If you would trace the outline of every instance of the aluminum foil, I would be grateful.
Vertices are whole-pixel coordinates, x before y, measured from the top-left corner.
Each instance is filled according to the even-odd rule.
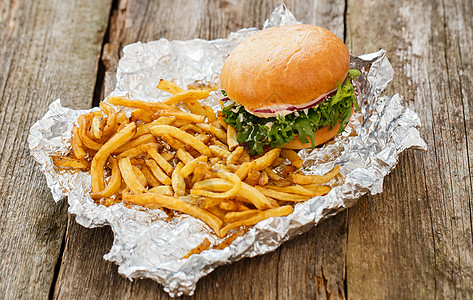
[[[393,70],[383,50],[351,59],[351,66],[362,71],[362,75],[356,79],[355,84],[361,110],[352,119],[347,132],[320,149],[300,151],[304,160],[303,171],[307,174],[322,174],[331,169],[335,164],[340,165],[344,181],[334,183],[334,187],[327,195],[317,197],[296,205],[293,214],[286,217],[270,218],[259,223],[249,230],[247,234],[236,239],[233,244],[223,250],[208,250],[184,260],[179,259],[207,238],[214,243],[220,242],[208,226],[193,217],[181,215],[166,222],[167,215],[160,210],[152,210],[138,207],[128,208],[120,203],[109,207],[96,205],[89,195],[90,188],[90,174],[82,172],[75,173],[59,172],[53,166],[50,155],[69,152],[68,140],[71,136],[71,130],[78,116],[91,110],[72,110],[62,106],[59,99],[51,103],[45,116],[32,126],[28,140],[31,154],[41,166],[55,201],[68,196],[69,212],[75,215],[78,223],[86,227],[111,226],[114,234],[114,242],[110,252],[103,257],[119,265],[119,273],[130,279],[141,278],[151,278],[164,286],[164,290],[172,296],[192,295],[199,279],[211,272],[218,266],[273,251],[287,240],[310,229],[323,219],[355,204],[359,197],[367,193],[375,194],[382,192],[383,180],[396,164],[400,153],[408,148],[426,149],[426,145],[416,128],[420,126],[419,117],[412,111],[402,106],[401,95],[381,96],[382,92],[393,77]],[[254,33],[258,29],[244,29],[231,34],[228,38],[210,41],[198,39],[183,41],[169,41],[165,39],[146,43],[137,43],[126,46],[117,71],[117,86],[112,95],[128,95],[135,98],[159,101],[168,96],[155,88],[161,78],[172,80],[183,86],[198,81],[208,83],[219,83],[219,73],[226,57],[235,46],[246,37]],[[264,24],[264,28],[297,23],[293,15],[282,5],[275,9],[270,18]],[[217,110],[219,93],[215,91],[206,102]]]

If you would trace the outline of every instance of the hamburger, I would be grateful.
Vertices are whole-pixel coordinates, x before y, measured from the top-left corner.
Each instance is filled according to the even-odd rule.
[[[263,154],[266,147],[295,149],[312,148],[326,142],[344,130],[354,110],[358,110],[358,102],[354,95],[354,90],[351,80],[360,74],[359,70],[349,69],[350,57],[346,46],[335,34],[323,28],[312,25],[299,24],[275,27],[258,32],[245,39],[229,54],[225,62],[220,77],[223,97],[222,106],[225,122],[236,128],[238,142],[246,145],[250,150],[250,154]]]

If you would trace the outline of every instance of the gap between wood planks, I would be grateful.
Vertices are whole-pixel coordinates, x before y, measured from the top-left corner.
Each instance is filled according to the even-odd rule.
[[[109,15],[107,27],[103,38],[98,61],[97,73],[96,80],[93,92],[92,107],[97,107],[101,101],[102,87],[104,80],[105,70],[105,66],[102,60],[104,46],[109,40],[109,35],[112,16],[114,11],[118,9],[118,4],[119,0],[113,0]],[[61,266],[66,243],[67,233],[69,229],[69,220],[71,217],[69,214],[66,227],[66,231],[63,237],[57,261],[54,270],[54,274],[52,279],[49,293],[48,298],[50,299],[54,299],[54,293],[56,285],[58,279]]]

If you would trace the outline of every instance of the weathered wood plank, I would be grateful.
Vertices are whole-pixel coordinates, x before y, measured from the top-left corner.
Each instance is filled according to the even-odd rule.
[[[222,298],[284,299],[297,297],[344,298],[346,227],[346,214],[340,214],[307,233],[283,245],[280,249],[263,256],[244,260],[228,266],[220,267],[199,282],[194,298],[201,299]],[[120,1],[117,10],[112,13],[108,43],[104,48],[103,60],[106,67],[103,94],[108,94],[114,87],[116,66],[123,46],[136,41],[148,41],[165,37],[171,39],[187,39],[199,37],[210,39],[225,37],[232,31],[245,27],[262,27],[262,23],[279,3],[270,1],[189,1],[157,2],[144,0],[132,2]],[[80,298],[95,299],[99,298],[144,299],[151,297],[162,299],[167,298],[161,287],[150,280],[138,280],[132,283],[118,275],[116,266],[103,260],[102,256],[110,249],[112,242],[112,235],[109,228],[92,230],[83,228],[69,220],[65,250],[54,296],[58,298]],[[328,2],[291,1],[287,4],[296,16],[305,22],[323,25],[333,30],[343,37],[343,19],[344,3],[340,1]]]
[[[473,269],[472,216],[471,206],[472,196],[471,154],[472,146],[470,109],[473,99],[472,70],[473,60],[471,52],[473,38],[471,17],[473,13],[470,1],[405,1],[401,2],[365,1],[348,1],[347,37],[352,51],[359,54],[386,48],[396,73],[390,92],[396,91],[405,96],[404,103],[418,113],[423,123],[422,132],[430,150],[424,153],[409,151],[401,157],[400,163],[386,181],[383,194],[373,197],[365,197],[359,205],[349,211],[349,232],[347,258],[348,296],[359,298],[473,298]]]
[[[1,162],[0,167],[0,254],[0,298],[11,299],[27,298],[34,299],[48,297],[66,226],[67,208],[64,202],[57,204],[53,201],[50,192],[45,183],[45,179],[38,166],[29,155],[27,140],[29,129],[35,121],[42,117],[51,101],[61,96],[65,105],[78,108],[90,105],[93,92],[98,59],[107,22],[110,1],[97,4],[93,1],[1,1],[0,9],[0,125]]]

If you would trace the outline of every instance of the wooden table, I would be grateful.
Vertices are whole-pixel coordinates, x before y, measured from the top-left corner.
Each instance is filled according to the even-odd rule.
[[[237,299],[390,298],[473,298],[472,170],[473,166],[473,5],[471,0],[435,1],[422,0],[392,1],[377,0],[319,1],[288,0],[287,5],[299,20],[328,28],[344,39],[351,53],[357,55],[385,48],[395,70],[395,78],[386,94],[401,93],[404,104],[418,113],[422,121],[422,135],[429,147],[427,152],[408,150],[400,157],[399,164],[386,179],[383,194],[362,197],[356,206],[324,222],[312,230],[286,243],[272,253],[219,268],[199,282],[194,299]],[[83,109],[93,106],[113,89],[116,66],[123,46],[136,41],[149,41],[159,39],[221,38],[243,27],[262,27],[263,22],[280,2],[265,1],[207,0],[186,1],[116,0],[39,1],[2,0],[0,4],[0,254],[0,298],[11,299],[23,298],[30,299],[58,298],[65,299],[128,299],[169,298],[160,286],[150,280],[129,281],[118,274],[117,266],[102,259],[112,245],[113,237],[110,228],[88,229],[76,224],[73,216],[67,215],[67,202],[54,203],[40,168],[28,153],[27,142],[29,127],[46,113],[49,103],[60,97],[66,106]]]

